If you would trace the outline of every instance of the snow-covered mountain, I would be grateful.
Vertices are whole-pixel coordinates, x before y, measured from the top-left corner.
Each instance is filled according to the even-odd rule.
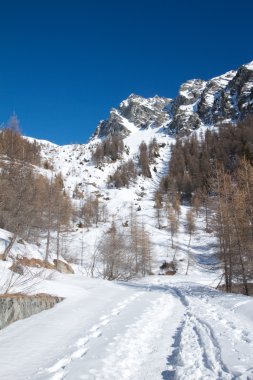
[[[4,380],[39,379],[43,380],[82,379],[138,380],[175,379],[199,380],[206,379],[253,379],[252,358],[253,353],[252,314],[252,299],[241,295],[228,295],[213,289],[222,280],[215,253],[216,236],[205,228],[205,214],[200,212],[196,215],[196,232],[191,238],[191,249],[189,254],[189,237],[185,231],[186,217],[189,206],[182,206],[178,219],[180,225],[172,246],[165,215],[160,215],[162,228],[158,228],[154,205],[154,194],[163,175],[167,173],[171,147],[177,136],[188,134],[200,127],[205,128],[212,127],[222,122],[235,122],[253,111],[253,62],[207,82],[195,79],[187,82],[180,87],[179,95],[174,99],[158,97],[148,99],[132,94],[119,105],[118,109],[112,109],[107,120],[100,122],[89,143],[60,146],[46,141],[37,141],[41,148],[42,166],[33,169],[48,177],[58,173],[62,174],[65,190],[71,197],[74,205],[78,211],[89,196],[97,197],[101,203],[107,206],[108,214],[105,222],[84,228],[79,225],[77,216],[70,229],[61,233],[61,254],[71,258],[81,265],[73,265],[76,274],[67,275],[46,269],[41,280],[33,290],[67,298],[52,309],[14,323],[0,332],[0,354],[2,361],[0,368],[0,378]],[[112,220],[121,228],[129,229],[129,217],[132,210],[136,213],[138,221],[149,234],[152,252],[152,275],[138,280],[120,283],[87,278],[96,250],[98,241],[110,227]],[[117,188],[112,185],[108,186],[108,179],[120,165],[131,158],[138,168],[139,146],[143,140],[148,145],[155,137],[158,149],[150,164],[151,177],[137,176],[127,187]],[[124,149],[118,160],[106,160],[98,165],[91,157],[99,144],[112,136],[122,137]],[[44,260],[45,242],[42,237],[39,246],[17,241],[13,247],[12,258],[23,256]],[[177,273],[173,276],[158,276],[163,260],[170,261],[174,259],[177,263]],[[0,276],[2,280],[8,278],[11,261],[0,261]],[[10,234],[0,230],[0,241],[4,246],[10,238]],[[50,261],[55,257],[55,245],[51,243]],[[190,266],[186,277],[186,272],[188,257]],[[15,292],[20,291],[16,283]]]
[[[164,98],[157,96],[146,99],[140,96],[133,94],[131,94],[127,99],[121,102],[118,109],[112,109],[109,116],[108,120],[102,121],[99,124],[95,133],[95,136],[100,137],[111,135],[115,135],[128,136],[132,129],[127,128],[126,121],[134,124],[138,128],[146,129],[151,127],[154,128],[164,127],[170,122],[170,117],[166,109],[166,108],[172,101],[172,99]]]
[[[148,99],[132,94],[126,100],[122,101],[117,109],[112,109],[107,120],[101,121],[87,144],[76,144],[61,146],[40,140],[42,160],[49,162],[54,172],[61,173],[63,177],[66,190],[73,199],[74,204],[79,207],[81,201],[75,198],[76,189],[85,198],[91,194],[98,197],[107,206],[110,216],[119,217],[123,223],[128,216],[130,207],[140,210],[138,214],[146,223],[153,235],[149,221],[150,215],[154,215],[153,203],[154,193],[158,186],[161,178],[168,170],[168,162],[171,152],[171,147],[177,136],[188,134],[200,127],[205,128],[212,127],[223,122],[235,122],[243,118],[247,114],[253,112],[253,62],[206,82],[198,79],[188,81],[180,87],[179,94],[175,99],[171,99],[157,96]],[[131,158],[137,165],[140,144],[144,140],[147,145],[155,138],[159,147],[159,152],[150,166],[151,178],[139,176],[126,188],[118,189],[108,185],[107,180],[120,165]],[[112,136],[117,136],[123,138],[124,150],[120,159],[113,161],[109,160],[100,165],[96,165],[92,159],[92,154],[100,142]],[[95,237],[86,239],[90,245],[94,244]],[[77,238],[74,242],[78,252],[80,243]],[[44,169],[38,169],[46,175],[48,171]],[[161,256],[165,254],[166,249]]]
[[[122,101],[117,109],[113,108],[110,112],[108,119],[100,122],[90,140],[87,144],[79,144],[60,146],[44,141],[40,141],[42,149],[42,156],[45,161],[49,161],[56,172],[61,172],[65,182],[66,189],[72,194],[76,186],[84,195],[88,191],[101,191],[108,198],[107,180],[121,163],[132,157],[135,162],[137,159],[139,146],[143,140],[148,144],[154,137],[160,146],[159,155],[152,165],[152,179],[146,179],[138,178],[135,185],[136,191],[146,183],[152,182],[154,190],[160,178],[167,170],[167,165],[170,154],[170,144],[175,141],[176,136],[188,134],[200,127],[206,128],[229,122],[233,123],[244,118],[248,114],[253,112],[253,62],[242,66],[238,69],[207,81],[196,79],[188,81],[181,86],[177,98],[171,99],[157,96],[146,99],[132,93],[126,100]],[[98,167],[91,161],[92,153],[99,143],[110,136],[118,136],[123,138],[125,149],[121,159],[115,162],[110,162]],[[131,201],[135,197],[130,196]]]
[[[253,112],[253,61],[248,64],[242,66],[237,69],[206,81],[199,79],[190,80],[181,85],[178,96],[174,99],[167,98],[156,96],[148,99],[132,94],[119,105],[118,109],[112,109],[107,120],[101,121],[98,126],[96,131],[95,136],[102,137],[115,134],[118,135],[127,136],[130,132],[125,124],[125,120],[134,124],[136,127],[145,129],[151,127],[159,129],[162,128],[166,130],[170,133],[174,132],[182,134],[187,133],[202,126],[210,127],[221,123],[236,122],[243,119],[247,114]]]

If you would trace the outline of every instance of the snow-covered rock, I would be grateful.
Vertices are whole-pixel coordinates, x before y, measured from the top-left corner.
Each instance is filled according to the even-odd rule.
[[[127,99],[121,102],[118,109],[112,109],[108,119],[100,122],[95,133],[95,136],[102,137],[113,135],[119,135],[123,137],[127,136],[132,132],[125,124],[125,120],[130,123],[134,124],[138,128],[146,129],[150,127],[159,128],[168,124],[170,118],[166,109],[172,100],[170,99],[157,96],[146,99],[140,96],[133,94],[131,94]]]
[[[243,119],[249,113],[253,113],[253,67],[252,62],[250,64],[241,66],[238,70],[230,71],[220,76],[214,78],[206,82],[201,80],[192,80],[187,82],[180,87],[179,95],[171,104],[171,116],[172,120],[168,128],[181,133],[188,133],[196,129],[201,126],[214,126],[223,123],[235,123]]]
[[[190,80],[184,83],[180,86],[179,93],[175,99],[171,99],[157,96],[146,99],[138,95],[132,94],[125,100],[120,103],[118,109],[112,109],[108,119],[100,122],[95,133],[96,137],[103,137],[111,135],[116,135],[127,136],[131,132],[124,123],[124,119],[133,124],[139,128],[145,128],[152,127],[156,128],[165,127],[168,132],[184,133],[188,133],[196,129],[201,126],[213,126],[221,123],[236,122],[243,119],[247,114],[253,112],[253,63],[251,62],[236,69],[224,74],[206,81],[199,79]]]

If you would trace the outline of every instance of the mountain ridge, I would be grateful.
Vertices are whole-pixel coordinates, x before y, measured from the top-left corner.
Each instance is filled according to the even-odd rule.
[[[163,97],[157,95],[150,98],[145,98],[139,95],[132,94],[126,99],[121,102],[118,108],[111,109],[108,119],[100,121],[92,138],[102,138],[113,135],[120,135],[124,137],[128,136],[130,132],[124,125],[123,117],[129,122],[133,123],[139,128],[161,128],[168,133],[175,133],[181,135],[190,133],[200,127],[208,127],[215,126],[222,123],[236,123],[241,120],[249,113],[253,113],[253,61],[239,67],[237,70],[232,70],[206,81],[201,79],[192,79],[187,81],[180,86],[178,95],[174,99]]]

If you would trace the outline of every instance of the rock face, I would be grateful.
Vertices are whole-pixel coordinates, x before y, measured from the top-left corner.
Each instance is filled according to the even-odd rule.
[[[238,70],[230,71],[220,76],[207,81],[196,79],[190,80],[181,85],[178,96],[174,99],[165,98],[157,96],[148,99],[132,94],[119,105],[118,109],[112,109],[108,119],[100,122],[94,135],[101,138],[113,135],[119,135],[124,138],[131,133],[131,123],[140,128],[162,128],[169,133],[174,133],[185,135],[202,126],[214,126],[223,123],[235,123],[241,120],[248,114],[253,112],[253,60],[251,63],[241,66]]]
[[[97,137],[105,137],[113,135],[118,135],[125,137],[131,133],[131,124],[133,124],[139,128],[145,128],[152,127],[157,128],[168,125],[169,119],[169,115],[166,108],[171,103],[171,99],[164,98],[156,96],[152,98],[146,99],[140,96],[133,94],[131,94],[127,99],[121,102],[118,109],[112,109],[108,120],[101,121],[97,128],[95,135]]]
[[[210,80],[206,82],[202,80],[192,80],[187,82],[180,87],[179,94],[173,101],[170,106],[170,113],[172,121],[168,126],[169,129],[178,133],[188,133],[196,129],[201,126],[214,126],[223,123],[235,123],[241,120],[248,114],[253,112],[253,61],[247,65],[242,66],[236,71],[231,71],[225,74]]]
[[[120,136],[125,137],[131,132],[124,126],[124,121],[118,110],[114,109],[112,109],[109,116],[108,120],[104,121],[101,121],[97,128],[95,135],[98,137],[116,136]]]
[[[129,98],[121,103],[119,107],[120,114],[131,123],[140,128],[156,127],[157,128],[161,127],[163,124],[168,122],[168,114],[165,108],[171,103],[171,99],[156,96],[152,98],[146,99],[142,97],[132,94]]]
[[[18,320],[26,318],[32,315],[53,307],[57,303],[63,300],[63,298],[49,295],[47,294],[40,294],[36,295],[4,295],[0,296],[0,329],[1,329]]]

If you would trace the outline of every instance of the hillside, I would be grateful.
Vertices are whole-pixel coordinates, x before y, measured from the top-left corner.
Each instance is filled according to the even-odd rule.
[[[177,137],[188,135],[194,131],[203,132],[208,129],[212,129],[222,123],[234,123],[243,119],[245,115],[252,112],[253,102],[253,64],[250,63],[206,82],[198,80],[188,81],[180,87],[179,94],[175,99],[162,98],[158,96],[148,99],[133,94],[127,99],[121,102],[118,109],[112,109],[107,120],[100,122],[94,134],[87,144],[60,146],[44,141],[40,142],[43,160],[49,162],[55,172],[62,174],[64,180],[65,188],[78,208],[88,196],[96,196],[106,207],[109,212],[108,223],[112,217],[120,223],[126,222],[130,217],[130,209],[139,210],[137,214],[140,221],[143,220],[148,230],[155,227],[154,193],[158,188],[161,178],[168,173],[168,164],[171,153],[171,147],[175,142]],[[139,147],[143,140],[147,145],[156,138],[159,153],[152,159],[150,164],[151,178],[140,175],[127,186],[114,188],[113,183],[108,185],[108,179],[121,164],[132,158],[138,168]],[[100,143],[113,136],[117,136],[123,139],[124,148],[118,160],[107,159],[102,163],[94,162],[92,155]],[[100,230],[96,229],[85,232],[85,252],[94,250],[96,237]],[[157,246],[153,231],[151,236],[154,246],[154,260],[159,250],[158,264],[167,254],[167,247],[163,252],[159,243]],[[82,242],[80,237],[71,242],[80,253]],[[155,235],[159,234],[168,240],[167,232],[155,229]],[[76,190],[82,197],[78,198],[75,194]],[[101,223],[99,228],[104,230],[105,226]]]
[[[28,281],[30,294],[45,293],[66,298],[51,309],[14,323],[0,331],[1,380],[122,379],[136,380],[177,379],[193,380],[212,379],[252,379],[253,336],[252,299],[243,295],[227,294],[217,290],[218,285],[224,284],[224,263],[214,222],[217,209],[211,203],[194,203],[193,198],[187,199],[173,187],[165,193],[160,192],[162,178],[168,176],[170,161],[176,141],[184,142],[196,132],[196,140],[201,142],[206,131],[218,131],[220,124],[231,124],[234,128],[253,112],[253,62],[208,81],[196,79],[183,83],[175,100],[157,96],[148,99],[132,94],[115,109],[111,110],[108,119],[100,122],[88,143],[59,146],[50,142],[26,137],[21,150],[17,149],[17,157],[0,144],[2,176],[12,167],[20,169],[13,172],[13,187],[22,188],[19,200],[24,199],[26,219],[21,219],[28,227],[15,223],[23,212],[8,217],[8,204],[11,192],[8,181],[6,197],[0,198],[2,228],[8,221],[11,231],[0,230],[0,254],[15,236],[8,258],[0,261],[0,284],[3,293],[8,283],[10,293],[25,292]],[[27,282],[22,283],[20,275],[9,270],[13,263],[21,264],[23,259],[36,259],[46,264],[44,268],[30,267]],[[26,188],[20,178],[25,178],[27,168],[36,175]],[[58,261],[72,266],[68,274],[62,273],[57,266]],[[209,193],[217,206],[216,189]],[[235,272],[237,283],[241,286],[241,273]],[[32,155],[32,161],[24,156],[27,148]],[[67,212],[62,216],[59,211],[66,206]],[[249,264],[248,285],[252,283]],[[247,217],[253,216],[247,209]]]

